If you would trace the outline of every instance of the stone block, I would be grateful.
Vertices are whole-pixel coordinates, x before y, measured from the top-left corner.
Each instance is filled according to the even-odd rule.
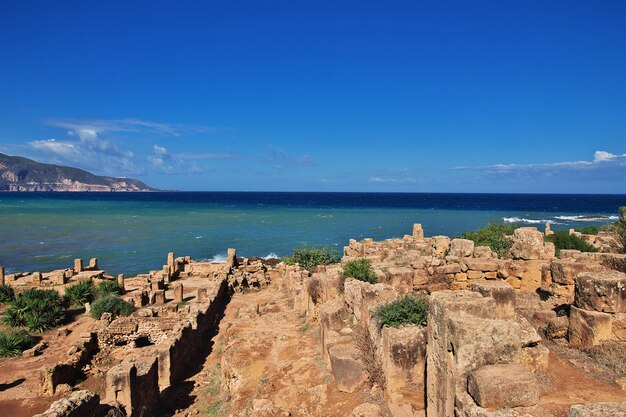
[[[329,351],[332,372],[336,382],[339,391],[351,393],[355,391],[361,384],[365,382],[368,378],[363,365],[359,358],[361,352],[352,344],[338,344],[330,348]]]
[[[470,290],[477,292],[486,297],[491,297],[495,300],[496,306],[496,316],[499,318],[504,318],[513,317],[515,313],[515,290],[509,285],[500,281],[475,281],[470,286]]]
[[[469,280],[474,280],[483,279],[484,277],[484,273],[481,271],[472,270],[468,270],[466,273]]]
[[[598,403],[593,403],[581,405],[577,404],[571,406],[569,412],[568,417],[622,417],[626,416],[626,402],[617,403],[615,402],[602,402]]]
[[[619,340],[626,341],[626,313],[619,313],[614,315],[612,325],[612,331],[614,338]]]
[[[6,284],[5,279],[5,268],[2,266],[0,266],[0,285],[4,285],[3,286]]]
[[[488,272],[497,272],[499,265],[497,261],[481,259],[468,258],[463,260],[469,270]]]
[[[59,399],[50,406],[48,410],[40,414],[33,415],[33,417],[85,417],[97,415],[97,409],[101,400],[98,395],[89,391],[83,390],[71,392],[66,398]]]
[[[609,313],[626,313],[626,274],[615,271],[608,272],[590,273],[582,273],[575,278],[575,306],[588,310],[599,311]]]
[[[227,253],[227,257],[226,264],[228,268],[231,268],[235,266],[237,261],[236,258],[236,249],[234,248],[228,248]]]
[[[451,240],[449,253],[451,256],[464,257],[472,257],[474,252],[474,241],[467,239],[461,239],[457,238]]]
[[[511,254],[514,259],[533,260],[543,259],[544,255],[544,245],[543,234],[533,227],[523,227],[515,230],[513,236],[513,243],[511,249]]]
[[[462,272],[461,269],[461,265],[457,263],[453,263],[455,264],[450,264],[437,267],[436,272],[442,274],[454,274]]]
[[[74,260],[74,273],[79,273],[83,271],[83,260],[79,258],[78,258]]]
[[[433,256],[443,259],[448,253],[450,246],[450,238],[446,236],[433,236],[431,242],[433,252]]]
[[[98,259],[96,258],[91,258],[89,262],[88,268],[91,270],[98,270]]]
[[[180,285],[175,286],[173,290],[174,294],[174,303],[177,304],[184,302],[184,293],[183,284],[178,284]]]
[[[586,263],[579,262],[567,259],[558,259],[550,262],[550,269],[552,282],[564,285],[574,285],[574,277],[583,272],[599,272],[606,269],[600,264]]]
[[[580,348],[589,348],[598,345],[603,341],[612,339],[612,315],[607,313],[583,310],[576,307],[572,306],[570,310],[569,327],[569,341],[572,346]]]
[[[476,246],[474,249],[473,257],[475,258],[484,259],[489,259],[494,257],[494,254],[491,248],[487,246]]]
[[[521,364],[528,371],[532,373],[547,371],[549,360],[549,349],[542,345],[538,345],[534,346],[523,347],[519,352],[517,356],[514,357],[514,362]]]
[[[196,301],[196,302],[201,303],[205,303],[207,300],[207,292],[206,288],[201,288],[197,290]]]
[[[382,348],[382,367],[385,378],[385,392],[390,402],[400,404],[409,404],[414,408],[422,411],[425,407],[424,401],[425,395],[425,382],[426,348],[427,336],[426,329],[415,326],[404,326],[399,328],[385,327],[382,330],[381,342]]]
[[[514,364],[499,364],[497,365],[488,365],[470,373],[468,377],[467,387],[468,392],[481,407],[492,409],[508,408],[526,406],[532,406],[538,403],[539,395],[539,389],[535,377],[520,365]]]
[[[416,239],[424,240],[424,232],[421,224],[414,224],[413,227],[412,237]]]

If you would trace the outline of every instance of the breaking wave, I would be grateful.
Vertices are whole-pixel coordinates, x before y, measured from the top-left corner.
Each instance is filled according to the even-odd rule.
[[[507,223],[519,223],[538,224],[542,223],[551,224],[563,224],[550,219],[531,219],[515,217],[505,217],[504,216],[503,221]]]
[[[225,254],[217,254],[210,258],[204,258],[199,260],[199,262],[225,263],[227,259],[227,255]]]
[[[272,259],[280,259],[280,258],[276,253],[272,252],[269,253],[269,254],[263,257],[261,258],[265,260]]]
[[[555,216],[556,219],[570,221],[591,221],[612,220],[617,220],[619,216],[595,216],[579,215],[577,216]]]

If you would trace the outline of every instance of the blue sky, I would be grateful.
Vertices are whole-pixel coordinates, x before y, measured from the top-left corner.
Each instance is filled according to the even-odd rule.
[[[622,1],[437,1],[350,2],[250,1],[36,1],[4,0],[0,2],[0,152],[84,168],[97,174],[136,177],[155,187],[180,190],[530,192],[626,193],[626,3]]]

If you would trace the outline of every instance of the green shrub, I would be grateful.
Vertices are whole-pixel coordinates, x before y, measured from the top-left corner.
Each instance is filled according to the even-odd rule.
[[[100,319],[103,313],[107,312],[112,314],[113,317],[130,315],[134,309],[134,307],[115,294],[109,294],[96,299],[91,306],[91,314],[94,319]]]
[[[572,249],[579,250],[583,252],[596,252],[599,250],[593,246],[585,241],[581,238],[575,235],[570,235],[568,231],[558,231],[553,234],[545,237],[544,240],[550,242],[554,243],[556,250],[556,254],[558,255],[562,249]]]
[[[123,293],[123,289],[117,281],[110,281],[106,280],[108,281],[103,281],[99,283],[97,293],[98,297],[104,296],[109,294],[113,294],[120,295]]]
[[[599,226],[588,226],[575,230],[583,234],[596,235],[603,229]]]
[[[381,328],[385,326],[396,327],[407,324],[413,324],[422,327],[426,325],[428,314],[428,304],[424,299],[408,296],[404,296],[390,303],[381,306],[375,311]]]
[[[283,262],[288,265],[299,264],[301,267],[309,269],[313,268],[319,265],[326,265],[339,262],[340,258],[338,251],[334,249],[326,247],[319,247],[315,248],[309,247],[303,247],[305,248],[296,249],[291,257],[284,257]]]
[[[74,307],[82,306],[86,303],[90,303],[95,299],[96,293],[96,289],[91,279],[83,281],[65,288],[65,298],[70,305]]]
[[[34,346],[35,342],[34,338],[24,329],[19,328],[17,329],[12,329],[0,330],[0,357],[13,357],[21,355],[22,352]]]
[[[10,307],[6,310],[2,320],[6,323],[14,327],[27,326],[31,331],[38,332],[43,332],[59,325],[63,323],[65,319],[65,312],[63,308],[63,300],[55,290],[48,290],[30,289],[16,296]]]
[[[0,285],[0,304],[7,304],[11,303],[14,299],[15,298],[15,294],[13,288],[7,285]]]
[[[349,261],[344,265],[343,270],[341,275],[344,279],[350,277],[361,281],[373,284],[377,282],[376,276],[371,266],[371,261],[366,258],[361,258]]]
[[[509,256],[509,251],[512,245],[512,241],[506,236],[511,236],[517,227],[516,225],[500,224],[492,224],[472,232],[464,232],[460,237],[474,241],[476,246],[489,246],[493,251],[497,253],[500,258],[505,258]]]

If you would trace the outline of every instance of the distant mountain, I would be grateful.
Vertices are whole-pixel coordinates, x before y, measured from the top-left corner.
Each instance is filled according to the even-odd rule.
[[[124,191],[157,191],[142,182],[134,179],[98,176],[81,169],[57,165],[40,163],[23,157],[5,155],[0,153],[0,191]]]

